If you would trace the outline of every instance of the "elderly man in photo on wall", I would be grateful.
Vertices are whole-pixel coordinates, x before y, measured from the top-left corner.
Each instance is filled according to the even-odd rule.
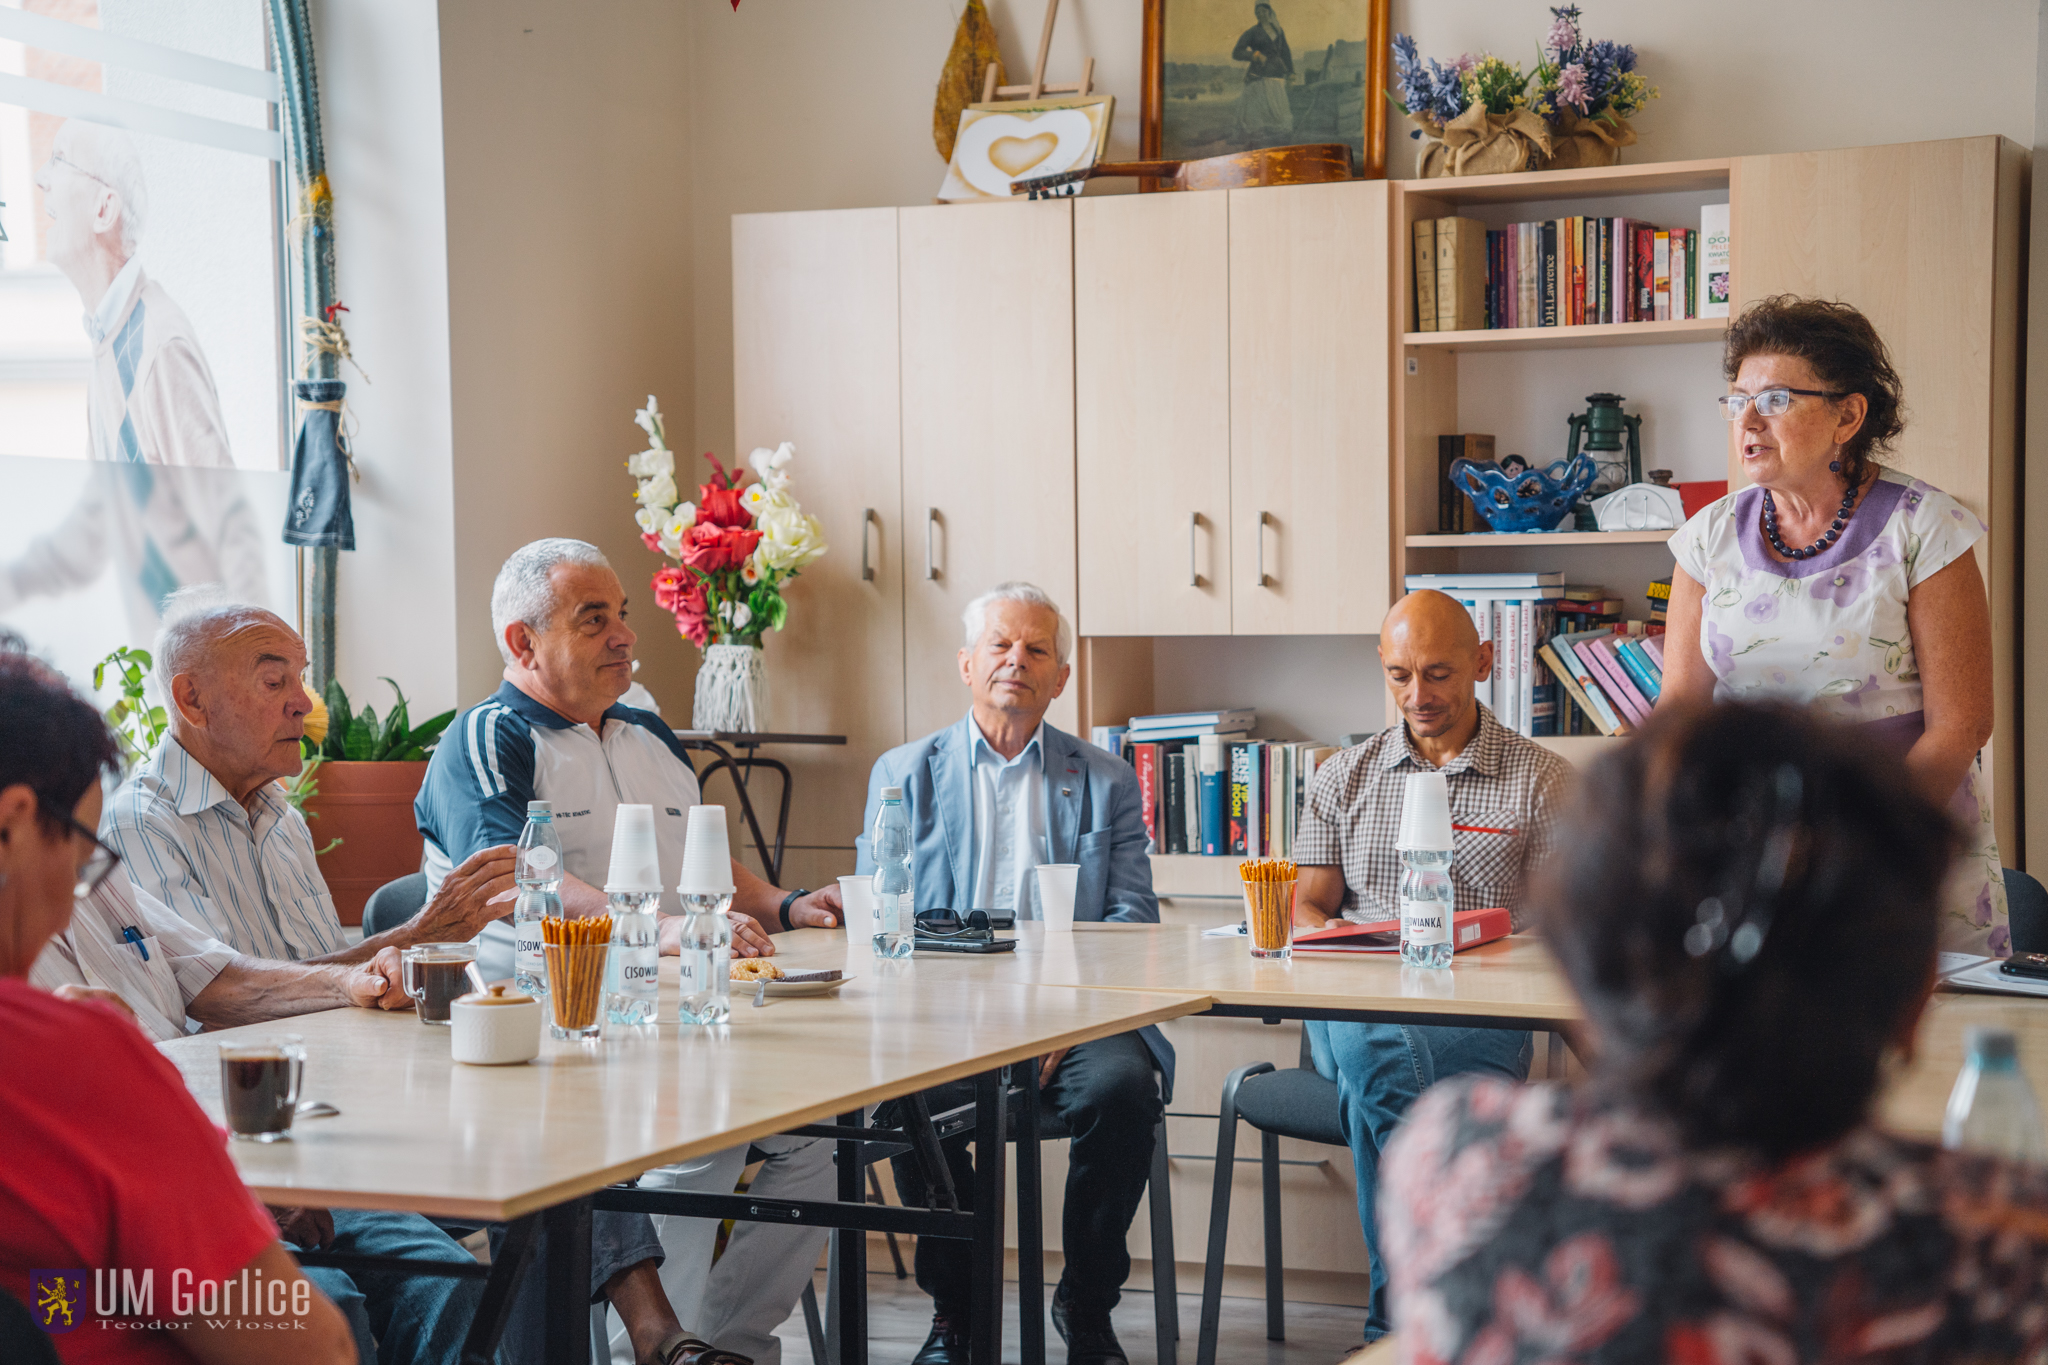
[[[1389,611],[1380,629],[1378,654],[1400,721],[1363,743],[1346,749],[1319,768],[1308,790],[1293,856],[1299,867],[1295,919],[1301,928],[1319,927],[1336,917],[1368,922],[1398,918],[1401,861],[1395,848],[1408,775],[1441,771],[1448,787],[1455,850],[1450,872],[1456,911],[1505,906],[1522,928],[1521,894],[1527,871],[1548,854],[1571,773],[1563,759],[1501,724],[1475,696],[1474,683],[1491,675],[1493,655],[1460,602],[1427,589],[1406,595]],[[1317,1071],[1340,1086],[1340,1126],[1353,1153],[1360,1223],[1371,1262],[1371,1297],[1364,1335],[1368,1343],[1387,1333],[1386,1274],[1375,1223],[1374,1202],[1380,1153],[1416,1097],[1439,1079],[1470,1071],[1526,1080],[1533,1047],[1527,1030],[1311,1021],[1305,1025]]]
[[[1158,922],[1138,784],[1131,765],[1044,722],[1044,715],[1069,680],[1072,628],[1049,596],[1029,583],[1009,581],[976,598],[964,612],[965,640],[956,664],[972,703],[960,722],[882,755],[872,770],[863,830],[872,830],[885,791],[899,792],[912,828],[915,908],[978,909],[1040,919],[1034,868],[1049,863],[1078,863],[1076,921]],[[1125,1238],[1150,1171],[1155,1130],[1171,1092],[1174,1050],[1155,1026],[1085,1043],[1040,1059],[1041,1101],[1051,1122],[1072,1135],[1062,1226],[1065,1265],[1051,1309],[1072,1365],[1110,1365],[1127,1360],[1109,1320],[1131,1268]],[[934,1321],[915,1365],[959,1365],[967,1360],[970,1288],[968,1260],[935,1239],[918,1240],[916,1283],[934,1299]],[[943,1143],[957,1197],[971,1202],[973,1166],[964,1134]],[[899,1156],[894,1171],[906,1205],[927,1202],[927,1187],[915,1162]],[[972,1100],[974,1083],[963,1080],[927,1093],[933,1113]],[[856,841],[860,874],[876,870],[866,833]]]
[[[434,752],[416,806],[430,886],[461,873],[450,865],[484,848],[517,840],[533,801],[547,801],[564,851],[560,898],[568,918],[601,915],[616,812],[623,803],[652,805],[664,893],[657,924],[663,954],[679,952],[682,905],[674,888],[680,877],[688,811],[702,799],[687,752],[659,715],[621,703],[632,681],[634,634],[621,581],[595,545],[551,537],[515,550],[498,572],[491,598],[493,629],[505,666],[503,683],[489,699],[458,714]],[[791,1314],[824,1245],[824,1228],[740,1221],[713,1266],[718,1222],[662,1215],[654,1219],[666,1256],[660,1279],[677,1312],[720,1346],[772,1365],[781,1358],[776,1330]],[[815,893],[775,888],[732,859],[734,953],[744,956],[774,953],[770,935],[796,926],[837,927],[838,886]],[[747,1189],[757,1197],[801,1200],[836,1198],[831,1143],[776,1135],[752,1144],[766,1159]],[[643,1173],[642,1188],[730,1195],[749,1161],[744,1143],[695,1162]],[[511,925],[500,919],[482,927],[478,964],[488,978],[511,976],[514,967]],[[630,1343],[615,1333],[612,1359],[631,1365]]]
[[[140,891],[247,956],[320,964],[373,963],[387,948],[471,938],[511,901],[514,850],[506,844],[479,850],[443,879],[423,909],[405,924],[349,946],[317,864],[308,825],[277,783],[300,772],[304,720],[312,706],[301,679],[307,660],[303,641],[275,614],[197,588],[170,600],[155,652],[157,678],[171,704],[171,731],[108,803],[100,833]],[[660,1245],[644,1215],[598,1214],[593,1223],[593,1298],[607,1296],[630,1330],[638,1359],[672,1365],[720,1358],[683,1331],[659,1285]],[[398,1332],[378,1332],[383,1362],[456,1360],[480,1289],[472,1281],[352,1274],[367,1299],[370,1318],[411,1313],[423,1318],[419,1349],[400,1352]],[[447,1233],[415,1214],[333,1211],[331,1247],[364,1255],[446,1259],[469,1256]],[[507,1359],[526,1359],[538,1346],[543,1306],[537,1257],[503,1336]]]

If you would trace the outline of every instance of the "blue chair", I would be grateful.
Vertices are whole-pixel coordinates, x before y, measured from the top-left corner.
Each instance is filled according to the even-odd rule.
[[[2048,952],[2048,892],[2039,881],[2025,871],[2004,867],[2003,876],[2010,914],[2011,948],[2016,952]]]
[[[424,873],[413,873],[385,884],[372,894],[365,906],[361,926],[365,938],[400,926],[417,914],[427,901],[427,879]]]

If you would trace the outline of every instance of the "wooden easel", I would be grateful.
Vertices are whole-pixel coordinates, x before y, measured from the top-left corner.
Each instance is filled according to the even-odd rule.
[[[1048,0],[1032,82],[1023,85],[997,86],[999,63],[993,62],[986,68],[981,103],[994,103],[998,98],[1019,97],[1032,101],[1048,94],[1076,94],[1085,96],[1092,93],[1093,56],[1086,58],[1082,79],[1077,83],[1049,85],[1044,82],[1050,44],[1060,0]]]

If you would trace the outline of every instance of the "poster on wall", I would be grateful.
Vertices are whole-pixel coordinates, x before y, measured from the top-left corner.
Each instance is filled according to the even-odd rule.
[[[178,588],[217,583],[233,596],[290,613],[290,557],[278,539],[288,475],[280,275],[279,135],[271,128],[279,84],[269,69],[262,0],[0,0],[0,344],[0,621],[77,681],[117,645],[149,647],[166,597]]]

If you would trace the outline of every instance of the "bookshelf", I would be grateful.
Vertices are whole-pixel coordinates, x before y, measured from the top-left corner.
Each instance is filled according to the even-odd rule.
[[[1719,340],[1726,329],[1726,318],[1694,318],[1671,321],[1595,324],[1555,327],[1484,329],[1437,332],[1407,332],[1402,337],[1403,346],[1458,351],[1518,351],[1661,344],[1685,344]]]
[[[1406,546],[1412,549],[1469,547],[1497,549],[1507,547],[1528,547],[1534,549],[1568,546],[1664,545],[1674,533],[1670,530],[1655,530],[1604,532],[1550,532],[1504,533],[1491,532],[1456,534],[1418,533],[1405,536]]]

